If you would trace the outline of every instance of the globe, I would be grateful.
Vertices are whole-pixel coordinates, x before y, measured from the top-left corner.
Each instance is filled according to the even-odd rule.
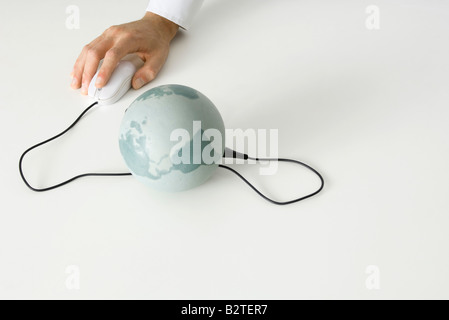
[[[214,172],[218,166],[224,151],[225,132],[223,119],[215,106],[205,95],[194,89],[186,86],[171,84],[156,87],[145,92],[132,102],[126,111],[121,123],[119,135],[119,143],[120,151],[126,164],[133,176],[146,185],[159,190],[172,192],[186,190],[197,186],[205,182]]]

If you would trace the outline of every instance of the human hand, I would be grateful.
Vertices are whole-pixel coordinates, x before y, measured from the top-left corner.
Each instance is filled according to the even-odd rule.
[[[72,79],[71,88],[76,89],[81,88],[81,93],[86,96],[90,82],[97,70],[100,60],[104,58],[97,77],[95,85],[98,88],[102,88],[108,81],[112,73],[120,60],[129,53],[135,53],[144,61],[144,65],[136,72],[132,80],[132,85],[134,89],[138,89],[155,78],[164,64],[168,56],[170,43],[176,34],[178,29],[178,25],[160,16],[148,11],[142,19],[132,22],[108,28],[104,33],[84,47],[75,64],[71,75]]]

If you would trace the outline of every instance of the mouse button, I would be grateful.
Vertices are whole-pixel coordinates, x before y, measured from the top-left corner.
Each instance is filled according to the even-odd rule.
[[[102,90],[103,91],[99,96],[99,101],[103,104],[110,104],[114,103],[120,99],[131,87],[131,84],[132,76],[130,76],[122,80],[120,87],[115,87],[114,90],[110,90],[109,86],[106,91]]]
[[[117,73],[121,75],[123,77],[127,77],[130,75],[134,75],[134,74],[137,70],[136,66],[131,62],[129,61],[121,61],[117,67]]]

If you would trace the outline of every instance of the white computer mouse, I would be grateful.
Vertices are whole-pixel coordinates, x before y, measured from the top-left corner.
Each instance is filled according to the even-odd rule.
[[[125,60],[121,60],[117,66],[106,85],[100,89],[95,87],[96,77],[97,79],[98,72],[95,74],[90,83],[88,90],[88,95],[96,100],[99,104],[104,105],[112,104],[118,101],[131,87],[132,78],[137,70],[136,64],[131,61]]]

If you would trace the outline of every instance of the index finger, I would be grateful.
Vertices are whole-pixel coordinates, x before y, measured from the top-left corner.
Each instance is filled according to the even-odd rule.
[[[101,41],[93,47],[88,50],[86,54],[85,64],[82,77],[82,93],[87,94],[87,89],[89,85],[97,70],[100,61],[104,56],[107,51],[111,45],[109,41]]]
[[[98,73],[95,85],[98,88],[102,88],[109,80],[113,72],[117,65],[124,56],[128,54],[128,52],[125,48],[125,46],[121,46],[118,44],[107,51],[104,58],[103,62]]]

